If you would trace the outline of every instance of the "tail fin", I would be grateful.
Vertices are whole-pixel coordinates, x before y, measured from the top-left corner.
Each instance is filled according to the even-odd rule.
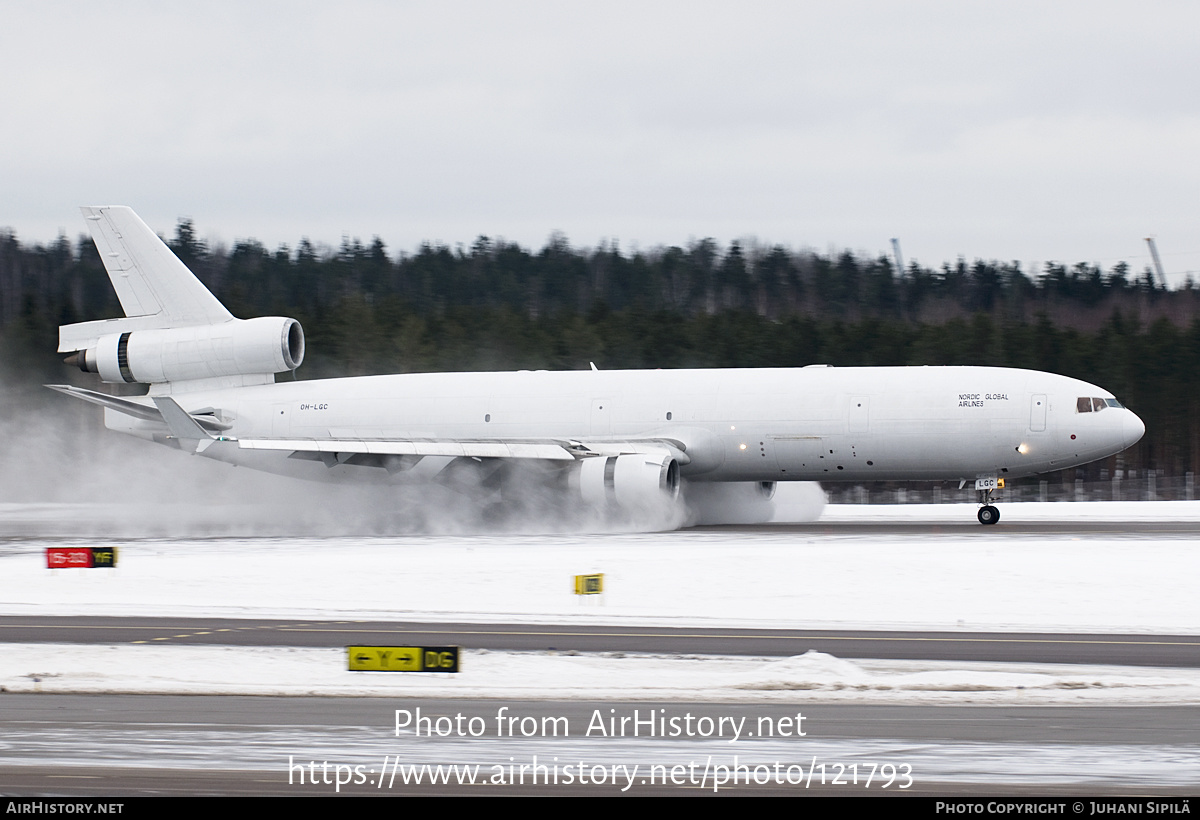
[[[78,323],[60,327],[60,352],[71,352],[94,346],[100,337],[111,334],[151,329],[163,329],[224,323],[234,318],[167,246],[128,206],[94,206],[82,208],[92,236],[127,318]]]
[[[155,385],[158,396],[177,391],[271,383],[275,373],[296,369],[304,357],[304,336],[298,321],[284,317],[235,318],[131,209],[119,205],[82,208],[102,259],[126,317],[60,326],[59,352],[75,352],[65,362],[96,374],[106,383],[141,383]]]

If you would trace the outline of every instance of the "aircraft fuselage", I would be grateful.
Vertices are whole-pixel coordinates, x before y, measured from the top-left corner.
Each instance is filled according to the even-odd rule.
[[[666,441],[679,443],[681,476],[694,481],[840,481],[973,479],[986,475],[1014,478],[1081,465],[1119,452],[1139,439],[1145,428],[1133,412],[1110,404],[1095,412],[1079,413],[1080,397],[1112,398],[1108,391],[1078,380],[1037,371],[979,367],[847,368],[811,367],[784,369],[435,373],[288,382],[173,395],[191,414],[214,408],[230,423],[227,438],[310,440],[463,440]],[[151,438],[166,433],[163,425],[108,411],[109,427]],[[225,446],[205,454],[254,467],[259,456]]]

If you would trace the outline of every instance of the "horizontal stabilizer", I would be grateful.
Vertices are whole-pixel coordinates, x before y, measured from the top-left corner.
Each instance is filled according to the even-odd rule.
[[[48,388],[91,403],[110,408],[139,419],[162,422],[163,420],[156,408],[148,406],[123,398],[100,393],[68,385],[44,385]]]
[[[114,410],[139,419],[156,422],[168,423],[157,406],[143,404],[130,399],[96,392],[68,385],[45,385],[46,387],[73,397]],[[194,423],[207,430],[218,431],[228,429],[230,425],[212,418],[199,418],[185,413]]]

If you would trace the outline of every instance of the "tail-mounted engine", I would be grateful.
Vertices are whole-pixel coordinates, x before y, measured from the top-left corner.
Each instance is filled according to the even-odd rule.
[[[296,369],[303,360],[305,345],[302,327],[295,319],[280,317],[261,317],[247,320],[235,319],[217,324],[161,329],[144,329],[101,336],[94,347],[79,351],[65,361],[87,372],[98,373],[105,383],[157,383],[231,376],[265,375]]]

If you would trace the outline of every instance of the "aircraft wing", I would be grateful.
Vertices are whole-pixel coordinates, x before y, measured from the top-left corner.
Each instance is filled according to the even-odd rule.
[[[570,461],[576,458],[563,442],[540,441],[472,440],[423,439],[419,440],[363,439],[238,439],[238,446],[243,449],[342,454],[441,456],[484,458],[525,458]]]
[[[345,463],[354,455],[403,456],[431,456],[568,461],[589,457],[643,453],[672,454],[682,465],[691,461],[682,442],[666,439],[620,441],[588,441],[549,439],[386,439],[335,437],[316,439],[274,438],[236,438],[220,434],[232,426],[216,418],[210,409],[187,414],[171,397],[155,397],[152,405],[68,385],[46,385],[51,389],[106,407],[136,418],[166,424],[174,437],[182,441],[207,443],[204,439],[219,435],[225,441],[235,441],[240,449],[285,452],[289,454],[310,453],[328,457],[332,462]]]
[[[595,456],[643,453],[670,453],[684,464],[690,461],[682,443],[668,440],[618,441],[589,441],[538,439],[418,439],[407,440],[389,439],[244,439],[238,439],[238,446],[243,449],[338,454],[392,455],[535,459],[566,461]]]

